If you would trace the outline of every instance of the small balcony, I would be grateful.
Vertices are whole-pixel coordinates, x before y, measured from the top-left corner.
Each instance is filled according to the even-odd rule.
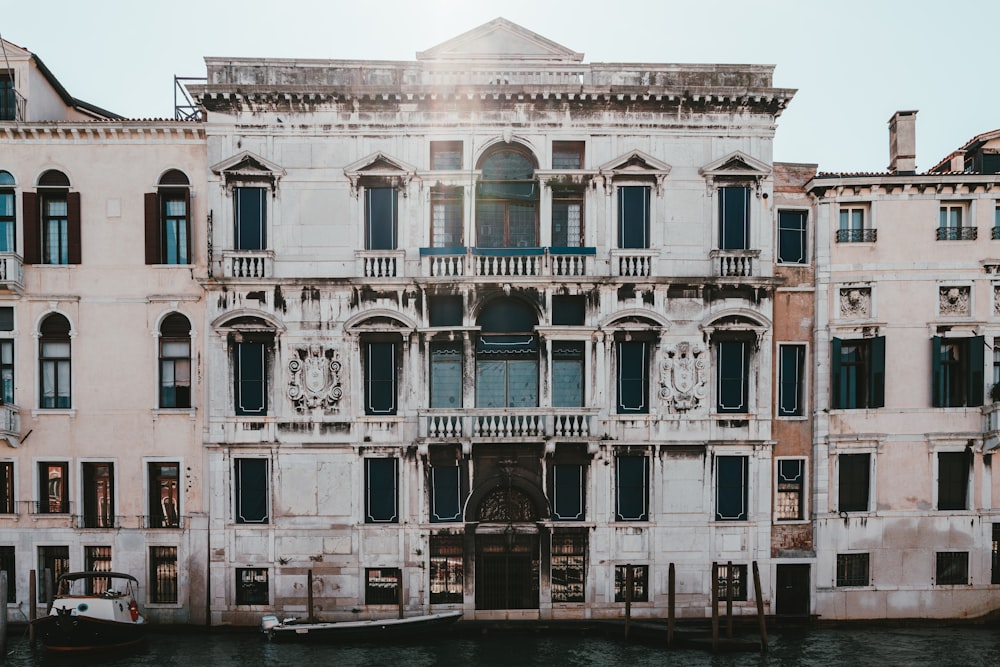
[[[76,515],[73,518],[74,527],[78,528],[95,529],[112,529],[121,527],[121,516],[98,513],[86,513],[88,514]]]
[[[981,408],[984,416],[983,435],[983,452],[990,452],[1000,448],[1000,402],[988,403]]]
[[[185,525],[184,517],[180,515],[176,515],[169,517],[158,515],[144,515],[140,517],[140,524],[143,529],[183,529]]]
[[[405,252],[401,250],[364,250],[355,252],[359,263],[358,274],[366,278],[392,278],[404,276],[404,266]]]
[[[839,229],[836,233],[836,243],[875,243],[877,240],[877,229]]]
[[[613,276],[637,278],[653,276],[653,262],[659,254],[659,250],[645,249],[614,249],[610,251],[611,271]]]
[[[421,268],[423,277],[444,278],[478,277],[499,278],[522,277],[579,277],[596,275],[594,260],[596,250],[590,247],[568,248],[513,248],[496,249],[456,247],[452,248],[420,248]]]
[[[15,253],[8,252],[0,253],[0,291],[6,291],[18,294],[22,294],[24,289],[23,262],[21,257]]]
[[[21,429],[19,409],[16,405],[4,403],[0,403],[0,438],[14,439],[15,442],[19,441]]]
[[[936,240],[943,241],[970,240],[976,240],[978,237],[978,229],[975,227],[939,227],[936,231]]]
[[[222,253],[223,271],[224,278],[257,280],[273,277],[274,252],[269,250],[229,250]]]
[[[560,438],[590,438],[593,434],[593,421],[596,411],[578,408],[507,408],[502,410],[494,409],[473,409],[457,411],[433,410],[423,411],[420,416],[420,437],[433,440],[466,439],[488,439],[493,440],[553,437]]]
[[[760,275],[759,260],[760,250],[738,249],[715,249],[710,252],[710,256],[716,263],[718,277],[744,278]]]

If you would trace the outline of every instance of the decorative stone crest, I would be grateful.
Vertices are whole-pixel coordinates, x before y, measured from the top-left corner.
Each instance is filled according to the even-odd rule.
[[[1000,317],[1000,284],[994,284],[993,289],[993,312],[994,316]]]
[[[939,314],[943,316],[967,316],[971,315],[970,305],[970,287],[966,286],[949,286],[947,287],[939,287]]]
[[[336,411],[343,394],[341,375],[342,366],[338,352],[334,349],[323,350],[318,344],[294,350],[298,357],[288,361],[288,367],[291,377],[287,393],[297,411],[301,413],[309,409],[321,408],[327,413]]]
[[[840,314],[842,318],[849,319],[861,319],[870,318],[872,314],[871,309],[871,287],[849,287],[840,290]]]
[[[700,344],[683,341],[678,343],[664,346],[660,368],[660,397],[666,405],[668,410],[674,412],[686,412],[699,406],[706,393],[706,388],[704,347]]]

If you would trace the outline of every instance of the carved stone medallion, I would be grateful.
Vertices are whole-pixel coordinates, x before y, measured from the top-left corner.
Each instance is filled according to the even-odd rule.
[[[871,309],[871,287],[851,287],[840,289],[840,317],[847,319],[863,319],[870,318],[872,314]]]
[[[699,406],[706,393],[706,388],[704,348],[701,344],[682,341],[675,345],[671,344],[664,346],[660,370],[660,396],[668,410],[675,412],[686,412]]]
[[[321,408],[327,413],[336,411],[343,394],[341,377],[342,365],[337,351],[333,349],[323,350],[318,344],[308,347],[292,350],[297,357],[288,362],[288,367],[291,377],[287,393],[297,411],[301,413],[309,409]]]
[[[968,316],[971,314],[970,305],[970,288],[967,286],[951,286],[949,287],[939,287],[939,314],[943,316]]]

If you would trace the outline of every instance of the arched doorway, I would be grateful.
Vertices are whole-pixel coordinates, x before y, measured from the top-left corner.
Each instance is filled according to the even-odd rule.
[[[476,608],[480,610],[513,609],[537,609],[539,602],[539,538],[537,526],[539,511],[535,500],[525,491],[510,483],[509,478],[486,493],[479,506],[479,526],[476,532]]]

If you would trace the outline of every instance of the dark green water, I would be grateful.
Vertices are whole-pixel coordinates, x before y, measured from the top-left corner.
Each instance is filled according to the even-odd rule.
[[[567,635],[499,635],[477,638],[448,638],[425,644],[387,645],[319,645],[269,644],[253,633],[187,634],[152,634],[142,648],[126,653],[85,657],[48,654],[40,649],[33,649],[22,636],[9,637],[4,667],[100,665],[104,667],[207,667],[308,667],[330,665],[341,667],[416,667],[436,665],[534,666],[623,665],[638,667],[657,665],[869,665],[1000,666],[1000,630],[999,626],[940,628],[867,628],[851,626],[773,634],[768,654],[750,653],[711,656],[707,652],[671,650],[599,637]]]

